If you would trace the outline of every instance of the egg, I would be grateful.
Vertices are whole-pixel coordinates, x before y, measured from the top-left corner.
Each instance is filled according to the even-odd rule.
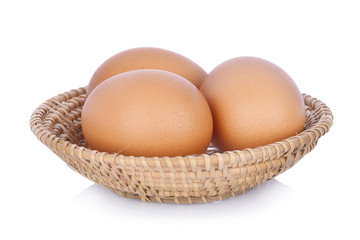
[[[105,80],[117,74],[133,70],[142,69],[154,69],[165,70],[180,75],[192,83],[199,88],[203,80],[208,74],[198,65],[189,59],[181,55],[174,52],[158,48],[144,47],[142,48],[134,48],[119,53],[106,60],[94,73],[87,88],[87,96],[98,85]]]
[[[81,119],[82,131],[87,142],[91,148],[100,151],[134,156],[157,157],[167,156],[171,157],[205,153],[212,136],[213,124],[210,109],[204,97],[196,87],[184,78],[176,74],[162,70],[147,69],[145,70],[136,70],[118,74],[99,84],[89,95],[83,107]]]
[[[212,143],[219,149],[223,151],[232,150],[240,150],[246,148],[253,148],[285,139],[303,131],[305,120],[305,110],[304,103],[301,92],[293,80],[286,72],[276,65],[266,60],[254,57],[238,57],[224,62],[211,71],[208,76],[204,81],[200,89],[207,101],[213,114],[214,127]]]

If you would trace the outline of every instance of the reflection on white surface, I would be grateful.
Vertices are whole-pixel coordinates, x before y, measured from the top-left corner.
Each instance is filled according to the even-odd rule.
[[[98,184],[94,184],[80,192],[73,200],[73,206],[80,210],[99,212],[112,215],[127,215],[131,217],[149,217],[153,216],[162,217],[174,216],[181,217],[216,216],[223,215],[255,213],[263,210],[267,208],[272,208],[281,206],[290,199],[294,197],[293,190],[275,179],[272,179],[252,189],[245,193],[223,201],[219,201],[207,204],[186,204],[182,205],[174,204],[146,203],[136,199],[127,199]]]

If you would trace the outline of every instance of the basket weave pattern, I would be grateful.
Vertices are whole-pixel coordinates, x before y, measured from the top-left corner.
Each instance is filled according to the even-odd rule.
[[[331,111],[324,103],[307,95],[303,95],[306,108],[306,119],[305,130],[297,135],[276,143],[251,149],[224,152],[220,152],[210,145],[206,154],[181,157],[165,157],[157,158],[124,156],[120,154],[110,154],[90,149],[85,140],[81,130],[81,113],[85,98],[86,88],[79,88],[59,95],[48,100],[37,108],[33,113],[30,121],[31,129],[38,138],[42,142],[67,163],[69,167],[91,180],[102,185],[127,198],[139,198],[143,201],[155,201],[163,203],[205,203],[225,199],[244,192],[278,175],[291,167],[315,147],[319,138],[329,131],[333,118]]]

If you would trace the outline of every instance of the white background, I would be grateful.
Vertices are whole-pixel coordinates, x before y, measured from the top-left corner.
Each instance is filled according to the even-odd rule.
[[[359,239],[359,166],[359,118],[360,40],[360,9],[354,1],[241,1],[181,1],[0,1],[0,39],[1,157],[0,239],[221,239],[237,238],[249,239]],[[107,58],[125,49],[143,46],[161,47],[181,54],[196,62],[209,72],[218,64],[230,58],[246,55],[261,57],[274,62],[290,74],[302,91],[324,101],[332,110],[335,116],[334,125],[328,134],[321,138],[316,148],[291,169],[276,178],[236,198],[217,203],[196,205],[164,205],[125,199],[77,174],[42,144],[32,133],[29,126],[30,115],[35,108],[50,97],[87,84],[95,69]]]

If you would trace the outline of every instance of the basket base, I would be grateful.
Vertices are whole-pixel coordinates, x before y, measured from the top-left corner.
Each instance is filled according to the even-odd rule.
[[[226,194],[210,197],[212,196],[194,197],[165,197],[151,196],[134,194],[130,193],[122,192],[116,189],[112,189],[113,192],[122,196],[126,198],[133,199],[139,199],[144,202],[158,202],[163,204],[167,203],[184,204],[205,203],[207,203],[224,200],[230,198],[234,197],[238,195],[242,194],[255,187],[254,185],[253,187],[243,190],[236,192],[230,192]]]

